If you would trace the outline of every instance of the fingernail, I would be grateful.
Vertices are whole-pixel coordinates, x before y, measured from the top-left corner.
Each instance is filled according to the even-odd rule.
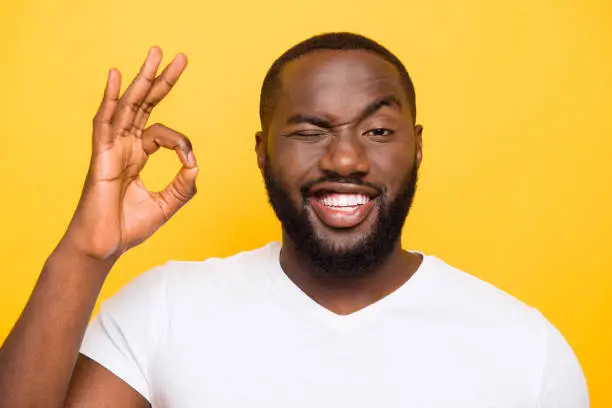
[[[151,58],[153,54],[157,51],[158,47],[157,46],[153,46],[149,48],[149,51],[147,55],[147,59]]]
[[[192,165],[194,165],[196,164],[196,160],[193,151],[189,151],[189,153],[187,155],[188,162]]]

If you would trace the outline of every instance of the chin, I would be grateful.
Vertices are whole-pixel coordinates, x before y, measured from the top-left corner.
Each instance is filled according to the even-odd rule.
[[[402,228],[413,198],[416,186],[416,169],[414,169],[401,192],[395,197],[387,196],[384,188],[378,188],[380,195],[372,195],[373,190],[367,190],[363,183],[353,183],[348,186],[330,178],[316,187],[303,188],[302,196],[296,199],[284,188],[282,183],[274,177],[268,163],[264,169],[264,179],[270,203],[283,227],[285,237],[292,241],[297,256],[316,270],[331,276],[344,277],[358,276],[375,270],[386,262],[400,242]],[[353,190],[362,188],[361,194],[344,197],[330,196],[328,190],[336,189],[335,195],[342,193],[346,195]],[[354,207],[368,204],[371,211],[354,211],[335,207]]]
[[[329,276],[350,278],[363,275],[384,263],[390,251],[381,250],[380,242],[378,242],[379,236],[373,227],[367,228],[367,230],[359,231],[355,229],[347,230],[333,230],[319,225],[312,229],[311,239],[301,240],[298,244],[298,251],[304,255],[307,262],[314,266],[319,272]]]
[[[321,235],[316,235],[314,238],[317,243],[317,246],[321,248],[322,252],[325,252],[331,255],[342,256],[348,254],[353,254],[365,251],[367,247],[370,236],[370,234],[348,234],[341,236],[336,235],[332,237],[327,234],[323,234]]]

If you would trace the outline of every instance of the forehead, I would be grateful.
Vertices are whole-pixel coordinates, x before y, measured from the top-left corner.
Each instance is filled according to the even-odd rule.
[[[395,66],[372,52],[357,50],[323,50],[310,53],[286,64],[280,75],[281,91],[277,106],[277,113],[281,116],[299,111],[306,111],[328,115],[350,114],[353,110],[363,108],[363,104],[369,103],[374,99],[394,94],[406,107],[407,101],[399,73]]]

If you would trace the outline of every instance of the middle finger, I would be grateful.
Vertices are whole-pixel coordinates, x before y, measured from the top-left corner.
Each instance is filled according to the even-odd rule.
[[[112,121],[115,132],[122,133],[129,132],[132,128],[133,122],[141,104],[150,90],[154,80],[162,58],[162,52],[160,48],[156,47],[152,47],[149,51],[148,55],[137,76],[131,83],[120,99]]]

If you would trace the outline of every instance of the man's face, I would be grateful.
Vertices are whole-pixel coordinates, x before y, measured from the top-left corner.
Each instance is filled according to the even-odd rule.
[[[266,135],[258,135],[257,153],[259,165],[263,173],[270,200],[288,238],[292,240],[301,255],[321,270],[336,275],[355,275],[371,269],[382,262],[399,244],[401,229],[414,195],[418,169],[421,159],[421,126],[415,126],[399,74],[394,66],[376,55],[365,51],[316,51],[287,64],[281,74],[282,89]]]

